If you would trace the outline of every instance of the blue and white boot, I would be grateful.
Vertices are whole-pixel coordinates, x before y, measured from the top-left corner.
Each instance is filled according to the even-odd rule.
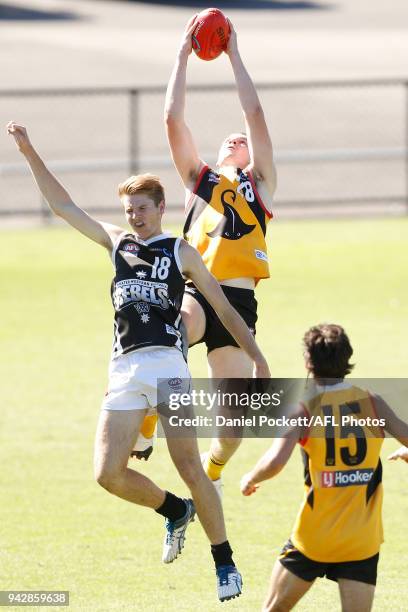
[[[241,595],[243,582],[242,577],[234,565],[223,565],[216,568],[218,597],[221,602],[232,599]]]
[[[186,506],[186,515],[176,521],[172,521],[166,519],[165,524],[166,532],[163,547],[162,561],[165,563],[170,563],[174,561],[181,552],[184,546],[185,538],[185,533],[189,523],[194,521],[195,513],[196,513],[193,501],[192,499],[184,499]]]

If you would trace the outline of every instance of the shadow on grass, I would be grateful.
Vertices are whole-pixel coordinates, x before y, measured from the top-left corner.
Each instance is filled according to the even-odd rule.
[[[51,21],[55,20],[59,21],[64,20],[75,20],[79,19],[79,16],[72,12],[59,10],[53,11],[49,11],[45,9],[41,9],[29,7],[18,6],[8,3],[0,2],[0,21]]]

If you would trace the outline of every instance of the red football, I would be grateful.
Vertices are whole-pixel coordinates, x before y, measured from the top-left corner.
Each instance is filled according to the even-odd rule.
[[[192,35],[192,43],[193,49],[198,57],[203,60],[208,61],[212,60],[218,57],[227,47],[230,33],[230,29],[228,21],[224,14],[218,9],[214,8],[210,8],[203,11],[197,15],[196,26]]]

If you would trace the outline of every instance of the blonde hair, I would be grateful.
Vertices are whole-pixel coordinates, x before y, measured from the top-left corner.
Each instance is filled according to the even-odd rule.
[[[124,195],[146,194],[150,198],[153,200],[156,206],[165,198],[164,193],[164,189],[158,176],[147,173],[148,174],[135,175],[130,177],[118,185],[118,193],[121,198]]]

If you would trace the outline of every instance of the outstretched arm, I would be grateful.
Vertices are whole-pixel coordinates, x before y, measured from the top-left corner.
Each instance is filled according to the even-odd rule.
[[[273,160],[273,152],[271,140],[266,123],[263,110],[254,85],[239,53],[236,33],[231,22],[229,22],[231,30],[227,51],[234,74],[238,93],[246,125],[249,152],[251,161],[249,169],[253,171],[258,181],[264,181],[268,194],[271,199],[276,188],[276,172]]]
[[[247,353],[254,362],[255,366],[255,378],[270,378],[270,372],[266,361],[247,326],[242,318],[227,300],[219,284],[213,275],[207,270],[199,253],[184,241],[182,240],[180,250],[180,257],[184,274],[193,281],[199,290],[206,298],[216,312],[219,318],[223,324],[243,350]]]
[[[240,487],[243,495],[248,496],[256,492],[259,487],[259,483],[275,476],[281,471],[288,461],[297,442],[296,435],[275,440],[272,446],[259,460],[253,469],[242,477]]]
[[[72,226],[86,236],[109,250],[111,250],[116,239],[123,230],[116,226],[95,220],[73,202],[69,194],[47,167],[31,143],[25,127],[10,121],[7,126],[7,131],[14,139],[19,150],[24,156],[29,166],[35,181],[42,195],[48,204],[53,213],[67,221]]]
[[[185,29],[174,67],[169,81],[166,95],[164,116],[167,134],[173,161],[185,187],[192,189],[203,165],[200,159],[191,133],[185,122],[184,116],[186,87],[186,75],[188,59],[192,51],[192,34],[194,30],[196,15],[188,23]]]

